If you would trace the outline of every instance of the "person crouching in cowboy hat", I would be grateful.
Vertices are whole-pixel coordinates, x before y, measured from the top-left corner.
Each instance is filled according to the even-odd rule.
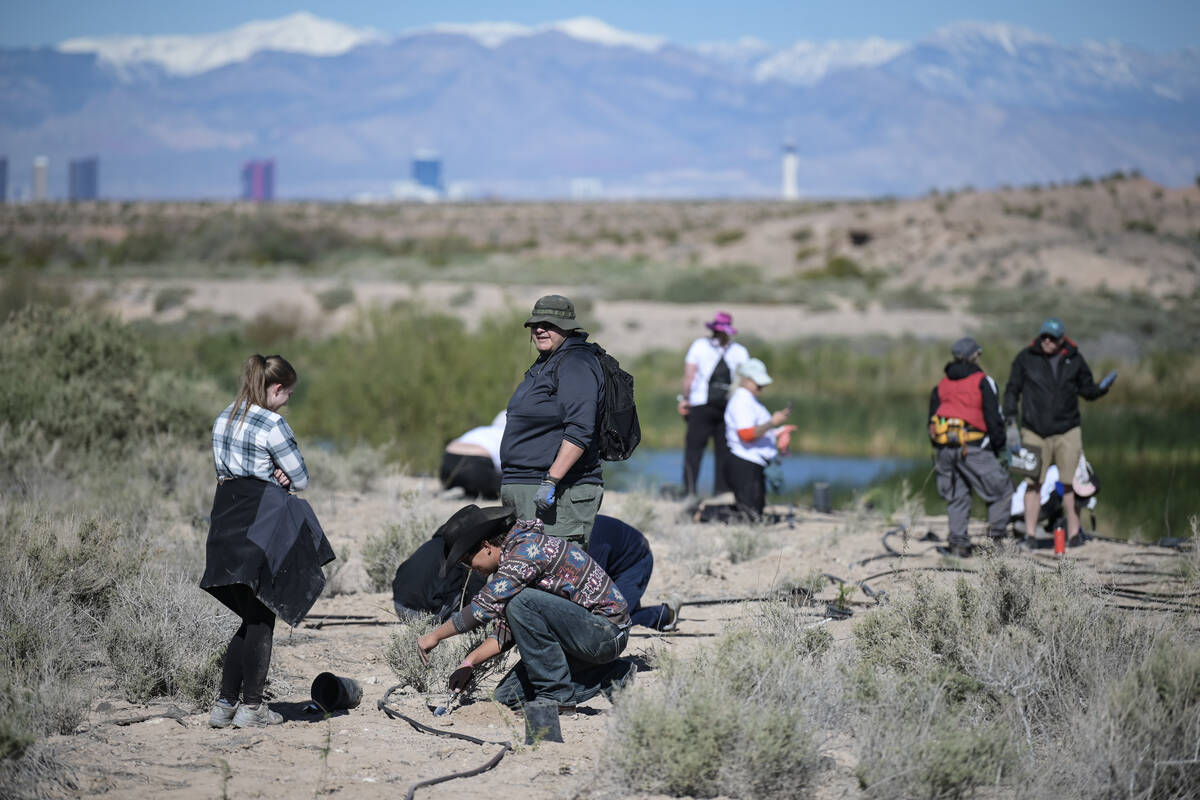
[[[516,645],[522,660],[499,682],[494,697],[515,710],[532,701],[554,701],[562,708],[572,708],[603,691],[610,697],[613,689],[631,684],[637,666],[618,657],[626,646],[631,623],[625,599],[610,578],[579,545],[545,534],[541,520],[515,520],[515,510],[508,506],[481,508],[473,504],[461,508],[438,530],[444,542],[443,575],[449,566],[461,562],[489,579],[469,604],[435,629],[418,639],[417,646],[423,660],[441,641],[495,621],[495,633],[470,653],[450,678],[449,691],[460,691],[468,685],[476,666]]]

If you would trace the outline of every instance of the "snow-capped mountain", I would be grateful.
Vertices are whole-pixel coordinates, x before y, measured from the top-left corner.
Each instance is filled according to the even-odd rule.
[[[65,53],[92,53],[123,76],[130,69],[146,63],[159,66],[168,74],[180,76],[194,75],[245,60],[260,52],[273,51],[319,56],[339,55],[364,44],[382,41],[388,38],[382,33],[370,28],[354,28],[304,12],[299,12],[276,20],[250,22],[227,31],[196,35],[122,36],[70,39],[59,44],[58,49]]]
[[[423,147],[441,152],[448,182],[469,181],[484,192],[515,196],[565,195],[574,176],[601,180],[606,192],[623,196],[766,195],[777,193],[780,144],[796,139],[802,189],[813,194],[911,193],[929,188],[1070,179],[1134,167],[1167,184],[1190,183],[1200,170],[1200,48],[1157,55],[1112,42],[1065,46],[1037,33],[998,23],[958,23],[911,43],[876,39],[797,43],[779,49],[749,38],[689,47],[585,17],[533,26],[502,23],[447,24],[392,35],[299,14],[204,36],[71,40],[54,49],[0,49],[0,154],[9,157],[10,186],[17,190],[33,155],[50,155],[52,184],[65,185],[65,159],[96,153],[103,160],[103,194],[114,197],[231,196],[237,189],[237,168],[247,157],[275,157],[280,197],[346,197],[363,193],[383,194],[409,174],[411,155]]]
[[[867,39],[820,42],[799,41],[787,48],[763,58],[754,68],[754,76],[758,81],[779,80],[803,86],[811,86],[833,73],[847,69],[879,66],[886,63],[910,48],[908,43],[886,40],[876,36]]]

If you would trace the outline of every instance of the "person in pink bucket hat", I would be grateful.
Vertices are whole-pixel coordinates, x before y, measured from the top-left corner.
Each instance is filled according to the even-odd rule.
[[[710,322],[704,323],[711,333],[695,340],[687,350],[681,393],[677,398],[677,410],[686,423],[683,481],[684,493],[689,496],[697,495],[697,482],[703,454],[710,438],[713,442],[715,468],[713,495],[729,491],[725,470],[729,457],[724,420],[725,407],[733,388],[733,377],[738,367],[750,358],[747,348],[731,340],[737,333],[731,314],[719,310]]]

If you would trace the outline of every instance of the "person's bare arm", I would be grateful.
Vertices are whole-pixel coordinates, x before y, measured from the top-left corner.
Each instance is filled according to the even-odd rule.
[[[691,386],[698,370],[698,365],[694,363],[685,363],[685,368],[682,383],[681,399],[678,404],[677,411],[682,415],[686,415],[690,409],[689,395]]]
[[[575,464],[585,451],[580,447],[567,440],[563,440],[555,459],[548,470],[548,474],[555,482],[560,481]]]

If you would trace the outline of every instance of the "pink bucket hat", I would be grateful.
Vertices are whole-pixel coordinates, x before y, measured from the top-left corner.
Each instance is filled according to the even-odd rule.
[[[732,336],[737,334],[737,329],[733,327],[731,315],[726,312],[717,312],[711,322],[706,322],[704,325],[714,332],[721,332],[726,334]]]

